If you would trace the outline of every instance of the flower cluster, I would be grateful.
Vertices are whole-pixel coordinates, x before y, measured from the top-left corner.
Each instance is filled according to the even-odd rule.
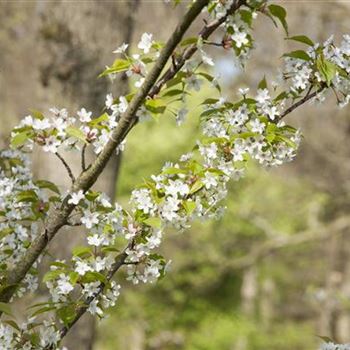
[[[257,11],[264,2],[265,1],[258,1],[253,5],[243,6],[237,11],[236,11],[231,16],[230,11],[235,4],[235,0],[231,0],[223,1],[217,0],[212,2],[208,9],[211,16],[216,19],[226,18],[224,25],[225,34],[222,40],[222,46],[226,49],[233,49],[238,60],[243,63],[249,58],[249,54],[253,46],[253,39],[250,32],[252,27],[252,23],[257,17],[258,12]]]
[[[290,39],[302,42],[308,46],[306,51],[301,50],[295,51],[285,55],[285,68],[283,74],[285,80],[291,80],[290,93],[297,96],[304,91],[319,86],[332,86],[337,93],[336,96],[339,106],[343,107],[349,103],[350,99],[350,83],[349,79],[350,69],[350,35],[344,35],[340,46],[336,46],[332,36],[321,45],[313,43],[310,39],[304,36],[299,36],[293,37]],[[319,99],[325,99],[320,94]]]
[[[58,188],[53,184],[48,181],[39,180],[34,181],[31,170],[29,158],[22,152],[15,150],[5,150],[0,152],[0,258],[0,277],[6,271],[14,268],[24,257],[28,247],[33,240],[37,237],[39,230],[52,203],[57,201],[59,192]],[[17,289],[17,295],[21,296],[26,290],[33,291],[36,289],[38,284],[36,275],[32,273],[33,269],[25,278],[22,283],[20,288]]]
[[[70,116],[68,112],[65,108],[61,109],[53,108],[50,109],[50,115],[46,117],[42,113],[35,111],[30,115],[26,116],[16,128],[12,131],[12,145],[15,147],[25,146],[25,150],[32,150],[35,144],[41,147],[44,152],[58,153],[59,149],[70,150],[81,150],[84,145],[92,145],[95,153],[99,154],[109,139],[112,132],[118,125],[118,121],[122,113],[126,110],[128,103],[125,97],[121,96],[118,101],[114,101],[112,95],[110,94],[106,96],[106,112],[96,118],[92,118],[92,112],[89,112],[84,108],[76,112],[75,116]],[[125,148],[123,143],[116,149],[117,153]]]
[[[336,344],[332,342],[326,342],[328,343],[324,343],[320,346],[320,350],[350,350],[350,344]]]

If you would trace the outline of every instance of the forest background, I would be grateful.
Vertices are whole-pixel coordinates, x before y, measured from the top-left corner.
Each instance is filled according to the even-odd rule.
[[[301,127],[305,137],[297,160],[276,170],[260,170],[251,163],[248,178],[230,187],[226,215],[220,221],[194,225],[189,231],[181,234],[174,232],[168,235],[163,248],[165,255],[173,260],[171,272],[155,285],[126,287],[109,317],[99,322],[86,316],[67,339],[67,346],[73,349],[122,350],[217,350],[303,350],[316,349],[321,340],[316,335],[328,336],[340,342],[350,342],[350,188],[349,107],[339,111],[332,102],[321,106],[311,105],[292,114],[293,124]],[[2,148],[7,145],[9,132],[28,111],[28,106],[43,111],[54,105],[69,107],[73,112],[84,106],[95,112],[101,111],[107,91],[128,91],[128,82],[123,78],[112,85],[108,79],[96,79],[104,66],[111,63],[114,57],[112,51],[123,42],[130,42],[134,47],[143,32],[153,33],[158,40],[165,40],[185,10],[185,4],[173,9],[168,3],[137,0],[107,2],[97,1],[20,1],[0,2],[0,138]],[[178,128],[171,114],[138,125],[128,137],[126,149],[121,159],[113,159],[98,186],[124,204],[134,185],[158,170],[164,162],[174,160],[185,151],[198,132],[198,97],[190,99],[190,113],[186,122]],[[232,52],[214,50],[219,63],[214,72],[221,75],[227,97],[234,96],[238,87],[255,86],[265,74],[272,79],[278,74],[277,68],[281,65],[280,56],[294,45],[283,39],[285,34],[264,18],[259,18],[255,25],[256,49],[244,70],[235,65]],[[350,4],[337,0],[325,2],[315,1],[282,1],[288,12],[290,32],[294,35],[304,33],[316,41],[323,41],[333,33],[350,33]],[[69,179],[53,157],[41,155],[35,159],[35,173],[62,184]],[[53,244],[52,250],[64,256],[81,237],[78,230],[73,242],[62,237]],[[200,93],[212,97],[215,91],[208,90]]]

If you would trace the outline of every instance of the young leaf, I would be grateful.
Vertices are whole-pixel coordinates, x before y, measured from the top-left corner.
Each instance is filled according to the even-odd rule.
[[[161,226],[161,219],[157,217],[151,217],[149,218],[145,220],[144,219],[144,223],[152,227],[156,228],[160,228]]]
[[[183,40],[180,44],[181,47],[182,45],[182,47],[194,44],[196,44],[198,40],[198,37],[189,37],[191,38],[187,38]]]
[[[60,194],[60,192],[57,186],[53,183],[49,181],[45,180],[38,180],[34,183],[40,188],[44,188],[49,189],[54,192],[58,194]]]
[[[310,61],[311,59],[311,58],[305,51],[301,50],[298,50],[287,53],[282,56],[287,57],[288,57],[300,59],[306,61]]]
[[[272,4],[273,5],[269,5],[268,8],[270,12],[271,15],[279,19],[287,35],[288,35],[288,25],[286,21],[286,18],[287,14],[286,10],[282,7],[281,6]]]
[[[12,315],[12,313],[10,305],[6,303],[2,302],[0,302],[0,310],[1,312],[6,314],[10,316]]]
[[[131,64],[131,62],[127,60],[121,59],[116,59],[111,67],[108,68],[99,75],[99,77],[102,77],[113,73],[117,73],[128,70]]]
[[[187,214],[190,215],[192,214],[196,207],[196,203],[192,201],[191,201],[187,200],[189,201],[184,201],[182,204]]]
[[[25,190],[27,191],[23,191],[18,194],[17,197],[16,196],[18,202],[36,202],[38,199],[38,197],[34,190]]]
[[[91,247],[83,246],[78,246],[74,248],[72,252],[73,256],[76,256],[80,257],[92,255]]]
[[[146,109],[155,114],[161,114],[165,112],[166,106],[162,100],[158,99],[150,99],[152,100],[147,100],[145,104],[146,108]]]
[[[264,78],[259,82],[258,87],[258,88],[264,90],[262,89],[267,89],[267,85],[266,78],[264,75]]]
[[[17,148],[24,145],[28,139],[32,136],[33,132],[28,130],[27,130],[17,133],[12,137],[11,142],[11,146],[15,148]]]
[[[44,119],[44,117],[43,113],[39,111],[34,109],[31,109],[29,110],[33,118],[34,117],[36,119],[40,119],[40,120]]]
[[[304,35],[297,35],[299,36],[295,36],[286,38],[286,40],[291,40],[303,43],[310,46],[314,46],[315,45],[313,41],[308,37]]]
[[[337,66],[331,62],[325,59],[324,58],[323,56],[319,56],[316,63],[319,71],[322,77],[323,77],[327,84],[327,86],[330,86],[332,80],[335,76],[337,71]]]
[[[199,180],[195,182],[192,186],[190,190],[190,194],[192,194],[198,191],[204,186],[203,182],[202,182]]]
[[[68,326],[74,319],[76,315],[76,312],[74,306],[70,305],[66,306],[65,306],[59,309],[57,312],[58,317],[61,319],[65,326]]]
[[[86,143],[86,139],[85,135],[83,131],[75,127],[69,126],[66,129],[66,133],[70,136],[74,137]]]

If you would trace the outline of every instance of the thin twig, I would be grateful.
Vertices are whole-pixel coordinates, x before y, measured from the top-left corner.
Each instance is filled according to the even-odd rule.
[[[297,108],[302,105],[306,102],[310,100],[316,96],[325,89],[325,86],[321,86],[320,88],[311,94],[309,92],[300,100],[294,104],[292,105],[283,112],[278,119],[279,120],[283,119],[285,117],[292,112]]]
[[[85,143],[82,149],[81,156],[81,161],[82,171],[85,171],[86,169],[86,160],[85,155],[87,144]]]
[[[71,169],[68,164],[62,156],[57,152],[55,154],[60,160],[66,169],[70,178],[71,178],[73,184],[75,182],[75,178]]]

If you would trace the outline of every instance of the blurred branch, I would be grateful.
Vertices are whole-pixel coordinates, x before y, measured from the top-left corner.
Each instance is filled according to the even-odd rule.
[[[236,270],[245,269],[255,264],[262,259],[281,249],[305,243],[327,239],[331,237],[329,233],[333,230],[334,234],[338,234],[343,230],[350,227],[350,217],[348,216],[338,218],[326,225],[320,226],[316,229],[314,228],[290,235],[280,235],[261,244],[253,248],[247,255],[233,260],[226,264],[225,268],[229,270]]]
[[[75,178],[72,171],[70,167],[63,157],[57,152],[54,154],[56,155],[59,160],[60,158],[60,160],[66,169],[70,178],[71,178],[73,184],[75,182]]]

